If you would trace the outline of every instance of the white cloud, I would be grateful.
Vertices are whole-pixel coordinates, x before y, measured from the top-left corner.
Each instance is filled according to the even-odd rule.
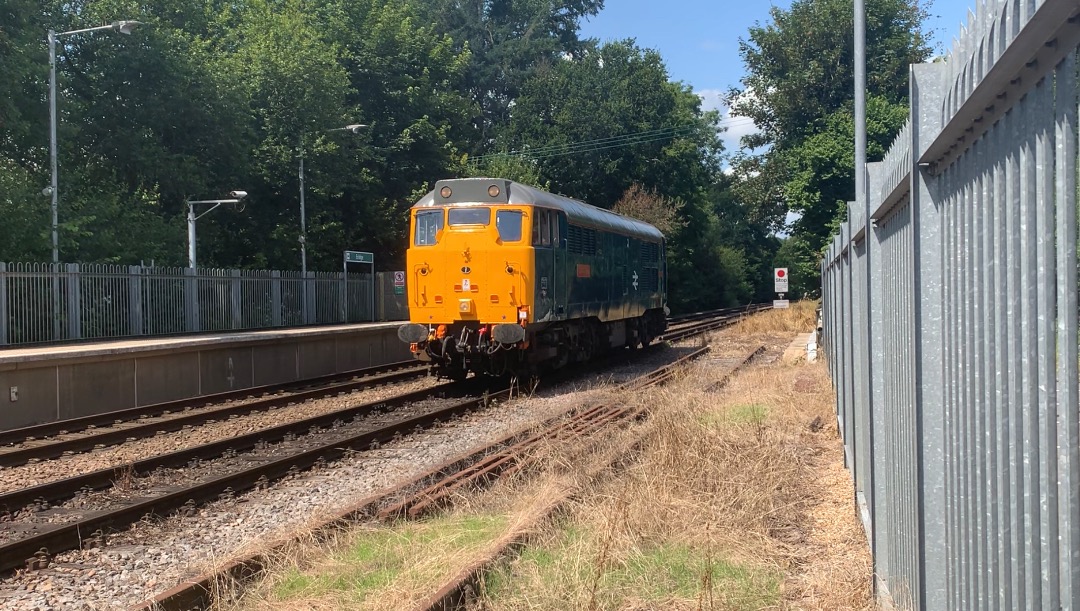
[[[696,92],[702,100],[702,107],[704,111],[716,110],[720,112],[720,126],[727,129],[720,134],[728,154],[740,150],[740,141],[743,136],[758,133],[758,129],[751,118],[731,115],[731,110],[724,102],[725,91],[717,89],[707,89]],[[743,95],[752,95],[745,92]]]

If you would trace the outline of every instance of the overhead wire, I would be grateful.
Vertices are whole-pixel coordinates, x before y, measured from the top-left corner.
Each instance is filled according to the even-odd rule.
[[[521,158],[542,159],[578,153],[585,153],[659,141],[683,135],[699,128],[700,124],[684,124],[684,125],[661,128],[571,143],[551,145],[529,149],[497,153],[490,153],[473,157],[470,161],[482,161],[494,158]],[[754,121],[750,118],[738,118],[719,122],[718,127],[733,127],[742,126]]]

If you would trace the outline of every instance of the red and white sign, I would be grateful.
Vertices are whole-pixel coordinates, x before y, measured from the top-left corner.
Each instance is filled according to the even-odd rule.
[[[774,290],[778,293],[788,293],[788,268],[774,268]]]

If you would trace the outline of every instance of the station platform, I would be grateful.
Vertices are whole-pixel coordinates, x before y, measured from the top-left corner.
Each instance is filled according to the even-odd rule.
[[[0,349],[0,431],[37,424],[221,392],[292,381],[402,361],[410,359],[409,347],[397,338],[396,331],[401,322],[384,322],[150,338],[133,338],[81,344]]]

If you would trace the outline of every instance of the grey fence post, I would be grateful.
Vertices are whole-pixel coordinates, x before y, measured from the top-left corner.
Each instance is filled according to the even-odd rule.
[[[242,294],[242,283],[240,270],[230,270],[230,299],[231,321],[231,328],[234,330],[243,328],[243,318],[241,292]]]
[[[129,266],[128,271],[129,275],[128,298],[128,314],[129,334],[135,336],[140,336],[144,334],[144,330],[143,319],[144,321],[142,294],[142,266]]]
[[[7,292],[7,264],[0,261],[0,345],[7,345],[10,341]]]
[[[53,341],[60,341],[64,339],[61,327],[61,299],[60,276],[60,263],[53,263],[48,265],[49,275],[51,286],[50,303],[51,307],[50,311],[50,315],[52,323],[52,337]]]
[[[279,327],[283,325],[282,320],[282,286],[281,275],[279,271],[271,271],[271,324],[275,327]]]
[[[200,332],[199,302],[198,297],[198,283],[197,270],[192,268],[185,268],[184,273],[186,277],[184,286],[186,318],[186,332]]]
[[[375,274],[374,279],[373,286],[375,290],[375,295],[374,302],[376,306],[375,312],[373,316],[373,321],[386,321],[388,295],[386,289],[386,272]]]
[[[344,323],[349,322],[349,315],[348,306],[349,300],[348,287],[348,280],[347,271],[343,271],[342,274],[340,303],[340,322]]]
[[[82,339],[81,326],[81,301],[80,272],[78,264],[67,264],[65,272],[65,293],[67,317],[68,340]]]
[[[301,302],[302,318],[303,324],[313,324],[315,321],[314,302],[315,304],[314,287],[314,282],[315,272],[302,273],[301,285],[302,289],[301,294]]]
[[[924,166],[913,167],[911,191],[914,231],[914,243],[915,365],[916,387],[918,459],[921,488],[919,494],[919,556],[921,587],[912,583],[912,593],[921,593],[920,609],[943,609],[948,607],[945,481],[944,386],[942,349],[944,338],[942,302],[943,253],[939,182]],[[946,88],[946,63],[912,65],[910,81],[912,130],[912,158],[917,161],[942,129],[941,107]]]
[[[884,394],[885,358],[884,321],[883,308],[885,287],[889,284],[884,275],[885,267],[877,228],[868,229],[865,237],[870,266],[869,275],[876,279],[868,288],[868,325],[866,326],[870,341],[868,354],[870,374],[867,389],[870,407],[867,415],[869,458],[867,469],[869,473],[869,481],[864,493],[872,529],[869,541],[876,575],[890,574],[887,530],[890,524],[888,502],[884,488],[889,466],[882,463],[887,452],[876,450],[885,437],[876,435],[885,431],[882,411],[886,404]],[[884,181],[885,162],[866,163],[866,198],[874,209],[880,204],[881,185]]]

